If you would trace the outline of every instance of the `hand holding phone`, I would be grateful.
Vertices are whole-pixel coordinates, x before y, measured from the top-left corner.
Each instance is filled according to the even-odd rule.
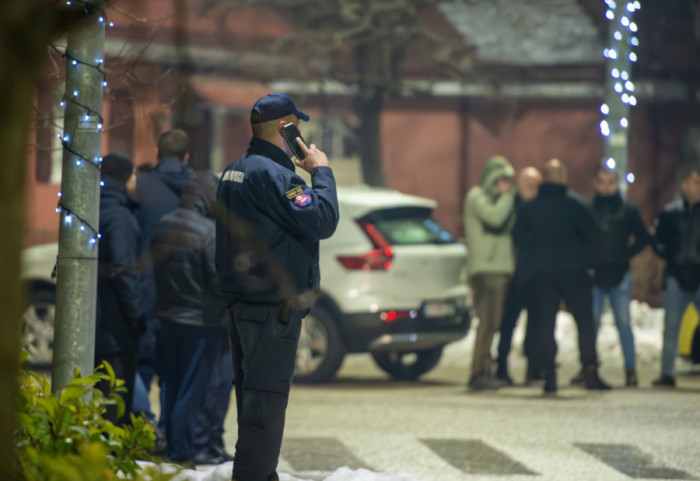
[[[294,123],[288,123],[282,127],[281,132],[282,135],[290,149],[296,158],[301,161],[304,161],[305,155],[298,144],[296,139],[300,138],[304,144],[308,146],[303,138],[300,133],[297,127]]]

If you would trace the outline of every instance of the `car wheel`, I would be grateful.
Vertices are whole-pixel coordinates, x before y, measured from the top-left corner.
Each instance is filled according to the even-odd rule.
[[[296,360],[296,365],[294,381],[300,383],[322,383],[332,379],[340,367],[346,352],[346,348],[342,339],[335,320],[331,312],[322,305],[316,305],[302,321],[302,326]]]
[[[432,369],[437,366],[442,355],[443,345],[439,347],[417,351],[403,352],[373,352],[372,357],[378,366],[397,380],[415,380]]]
[[[53,360],[53,347],[55,312],[55,294],[52,290],[43,289],[30,291],[27,296],[27,304],[23,314],[21,326],[21,337],[22,349],[28,351],[29,355],[26,361],[30,367],[43,368],[50,366]]]

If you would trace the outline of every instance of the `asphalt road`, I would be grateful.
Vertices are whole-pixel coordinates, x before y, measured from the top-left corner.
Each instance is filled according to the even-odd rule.
[[[640,366],[640,388],[622,388],[622,369],[611,362],[603,366],[601,375],[619,388],[609,392],[591,392],[568,385],[567,381],[579,367],[574,364],[562,365],[559,370],[560,390],[555,397],[545,397],[540,387],[513,387],[494,392],[469,393],[466,388],[467,363],[449,362],[462,355],[454,348],[444,363],[417,382],[392,382],[376,367],[368,355],[350,355],[333,383],[317,386],[294,385],[292,392],[279,471],[304,479],[322,480],[339,467],[363,468],[382,473],[408,473],[420,481],[483,480],[557,480],[700,479],[700,371],[686,365],[676,390],[658,390],[650,387],[651,379],[659,373],[657,363]],[[225,438],[228,450],[232,451],[235,443],[235,411],[234,407],[229,413]],[[523,364],[515,360],[512,374],[517,381],[524,376]]]

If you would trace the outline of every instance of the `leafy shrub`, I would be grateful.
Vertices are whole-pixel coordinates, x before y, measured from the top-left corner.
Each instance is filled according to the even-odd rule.
[[[20,382],[18,398],[18,420],[15,436],[17,456],[17,479],[29,481],[75,481],[82,480],[89,481],[118,479],[159,481],[172,478],[173,473],[166,474],[156,465],[142,468],[136,460],[152,460],[149,451],[154,447],[155,437],[153,427],[147,423],[144,416],[130,415],[131,422],[119,427],[103,417],[108,407],[116,405],[119,417],[124,411],[124,402],[119,394],[126,391],[123,380],[117,379],[111,366],[105,361],[90,376],[82,377],[77,369],[74,378],[59,391],[52,394],[51,387],[46,375],[20,369]],[[99,382],[106,382],[109,386],[109,391],[106,395],[94,386]]]

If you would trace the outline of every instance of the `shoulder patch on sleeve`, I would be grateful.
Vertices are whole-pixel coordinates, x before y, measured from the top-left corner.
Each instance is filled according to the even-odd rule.
[[[312,200],[310,196],[305,194],[300,194],[295,197],[294,203],[302,207],[304,207],[310,204]]]
[[[303,193],[303,189],[301,185],[291,189],[285,192],[287,198],[291,200],[295,198],[299,195]]]

